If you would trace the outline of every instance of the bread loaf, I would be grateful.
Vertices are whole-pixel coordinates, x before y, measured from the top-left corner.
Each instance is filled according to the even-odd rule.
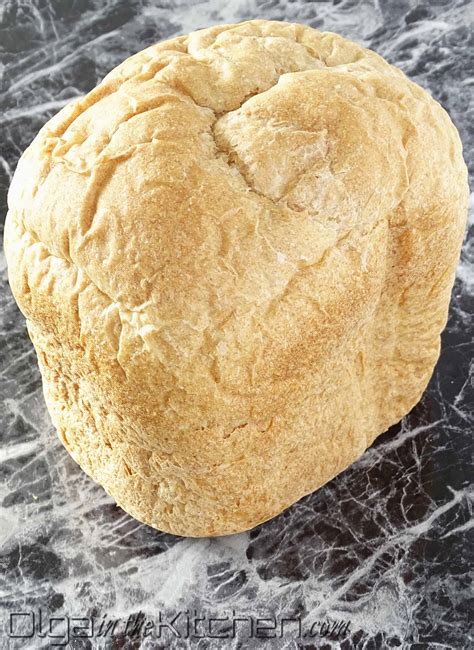
[[[154,45],[124,61],[87,95],[71,103],[46,124],[20,160],[10,189],[5,241],[10,283],[38,355],[47,406],[63,444],[78,464],[132,516],[158,529],[192,537],[240,532],[269,519],[352,464],[370,444],[416,404],[427,385],[437,359],[466,218],[467,180],[458,133],[441,105],[378,55],[341,37],[297,24],[255,20],[235,25],[219,25]]]

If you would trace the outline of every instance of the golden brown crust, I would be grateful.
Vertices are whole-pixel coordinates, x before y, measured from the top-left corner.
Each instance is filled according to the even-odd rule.
[[[373,440],[412,408],[422,394],[436,362],[466,216],[467,182],[458,133],[439,104],[379,56],[336,35],[282,22],[256,20],[236,25],[220,25],[153,46],[125,61],[88,95],[65,108],[45,126],[20,161],[10,192],[5,244],[11,285],[37,350],[47,403],[59,435],[75,460],[132,515],[157,528],[183,535],[218,535],[244,530],[264,521],[335,476],[357,458]]]

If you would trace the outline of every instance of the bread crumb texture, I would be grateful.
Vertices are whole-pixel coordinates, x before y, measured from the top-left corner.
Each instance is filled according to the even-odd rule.
[[[132,516],[158,529],[188,536],[220,535],[244,531],[272,517],[346,468],[384,431],[417,404],[436,363],[466,217],[467,180],[458,133],[440,104],[379,56],[335,34],[284,22],[253,20],[239,24],[215,26],[148,47],[119,65],[92,92],[67,106],[48,122],[21,158],[10,189],[5,241],[10,281],[38,355],[47,404],[59,436],[74,459]]]

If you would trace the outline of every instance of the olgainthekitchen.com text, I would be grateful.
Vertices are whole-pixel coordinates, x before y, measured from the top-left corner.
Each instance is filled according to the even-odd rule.
[[[350,620],[325,618],[312,621],[304,619],[300,615],[277,616],[269,614],[240,614],[234,610],[212,614],[193,610],[185,610],[170,614],[159,611],[152,616],[140,612],[121,618],[113,618],[105,614],[97,616],[86,616],[52,615],[39,609],[34,611],[22,611],[10,612],[7,624],[7,636],[11,639],[23,640],[36,638],[49,640],[49,646],[65,646],[75,639],[111,640],[115,638],[142,639],[150,637],[170,642],[174,639],[263,639],[309,639],[324,638],[334,640],[342,640],[350,634]]]

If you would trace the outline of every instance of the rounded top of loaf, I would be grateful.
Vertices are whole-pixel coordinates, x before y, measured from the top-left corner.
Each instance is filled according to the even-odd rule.
[[[386,287],[387,267],[394,232],[422,211],[427,216],[416,222],[418,238],[445,226],[442,208],[465,200],[465,173],[458,136],[446,113],[429,95],[376,54],[334,34],[320,32],[300,24],[255,20],[236,25],[219,25],[149,47],[118,66],[91,93],[73,102],[47,123],[21,159],[9,195],[10,213],[6,244],[9,263],[16,255],[29,263],[10,263],[13,290],[26,316],[63,339],[77,326],[85,353],[110,375],[110,386],[120,375],[150,395],[150,410],[179,427],[225,421],[227,427],[251,417],[259,394],[263,400],[277,399],[319,359],[344,348],[370,315]],[[414,285],[424,265],[403,267],[404,247],[399,251],[400,271],[397,282]],[[457,247],[459,227],[452,236]]]

